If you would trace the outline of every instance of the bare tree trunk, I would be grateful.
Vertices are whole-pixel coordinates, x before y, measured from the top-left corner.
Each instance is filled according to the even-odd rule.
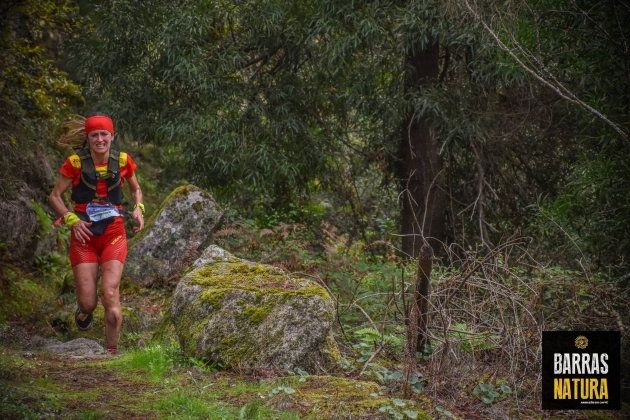
[[[418,310],[418,315],[417,326],[418,330],[417,341],[417,348],[421,351],[425,350],[425,345],[430,344],[428,335],[430,300],[431,289],[430,280],[432,270],[432,266],[434,254],[433,249],[428,245],[423,245],[418,258],[418,276],[416,286],[416,293],[415,293]]]
[[[439,241],[443,241],[446,217],[446,195],[444,191],[444,176],[442,172],[443,166],[437,143],[432,137],[426,116],[418,118],[412,114],[407,117],[402,126],[402,138],[400,148],[401,163],[402,205],[402,251],[412,257],[417,257],[425,237],[434,249],[440,249]],[[409,58],[409,63],[413,69],[409,89],[437,82],[439,74],[439,45],[437,41],[423,50],[414,52]]]
[[[411,397],[411,386],[410,382],[412,378],[416,373],[417,357],[418,328],[417,328],[419,317],[419,309],[414,295],[414,299],[412,299],[407,320],[406,330],[407,336],[407,340],[404,352],[404,367],[403,386],[405,399]]]
[[[405,348],[404,361],[404,394],[407,399],[411,394],[411,388],[410,381],[416,372],[417,358],[416,354],[418,350],[424,351],[426,344],[430,344],[430,340],[428,335],[429,317],[429,306],[431,289],[430,280],[434,255],[433,250],[430,246],[425,244],[421,248],[418,259],[418,275],[416,284],[414,288],[414,296],[411,302],[407,319],[407,340]]]

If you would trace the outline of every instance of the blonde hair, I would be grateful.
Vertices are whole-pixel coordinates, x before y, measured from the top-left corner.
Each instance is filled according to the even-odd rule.
[[[85,132],[85,117],[78,115],[74,115],[72,120],[63,125],[66,131],[61,137],[58,142],[58,144],[74,149],[79,149],[84,148],[87,142],[87,135]]]

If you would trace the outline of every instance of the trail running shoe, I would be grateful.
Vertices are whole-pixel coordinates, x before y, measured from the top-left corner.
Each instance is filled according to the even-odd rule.
[[[92,324],[93,317],[92,313],[87,314],[81,313],[80,308],[78,308],[75,314],[75,323],[78,329],[82,331],[86,331],[92,328]]]

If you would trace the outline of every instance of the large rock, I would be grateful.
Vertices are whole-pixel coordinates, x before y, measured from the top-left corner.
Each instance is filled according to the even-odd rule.
[[[168,280],[178,277],[198,255],[199,248],[208,244],[211,240],[212,234],[220,227],[222,216],[221,210],[208,193],[192,185],[188,185],[177,188],[170,194],[146,224],[144,230],[131,239],[129,251],[123,274],[123,278],[128,278],[145,287],[165,284]]]
[[[210,245],[177,285],[173,301],[172,318],[182,350],[189,356],[204,357],[227,366],[237,366],[247,368],[276,368],[288,370],[298,367],[314,372],[330,362],[337,360],[339,355],[331,330],[334,320],[334,307],[332,299],[322,287],[309,280],[291,278],[276,267],[241,260],[215,245]]]

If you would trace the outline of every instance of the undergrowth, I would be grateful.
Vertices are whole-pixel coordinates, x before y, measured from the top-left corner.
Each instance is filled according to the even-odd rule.
[[[440,403],[436,416],[447,417],[453,413],[481,415],[502,406],[505,413],[515,405],[536,413],[540,406],[540,343],[542,330],[628,330],[624,320],[630,319],[628,297],[605,272],[592,272],[587,268],[579,271],[538,262],[527,252],[527,239],[517,237],[483,253],[450,248],[435,262],[431,278],[430,327],[428,333],[431,344],[417,352],[418,375],[411,378],[416,391]],[[347,235],[339,235],[333,226],[323,224],[318,230],[293,223],[261,228],[253,221],[240,221],[228,225],[214,235],[217,243],[242,258],[269,264],[311,279],[324,286],[336,301],[337,311],[336,338],[343,356],[338,367],[345,376],[359,376],[378,382],[383,395],[400,396],[408,312],[417,275],[415,262],[400,259],[392,243],[380,240],[369,243],[359,241],[349,244]],[[483,389],[502,390],[500,398],[478,397],[481,384]],[[629,339],[624,331],[622,341]],[[387,410],[398,410],[391,405]]]
[[[261,403],[260,396],[268,394],[273,389],[274,384],[256,381],[231,380],[218,374],[213,375],[219,367],[202,359],[186,357],[182,354],[177,343],[172,342],[168,345],[153,344],[143,348],[130,350],[124,357],[105,363],[110,367],[127,372],[139,373],[153,382],[164,385],[157,399],[151,403],[151,407],[167,418],[188,419],[222,419],[226,418],[243,419],[266,419],[270,418],[286,420],[299,418],[295,413],[278,411]],[[244,404],[235,406],[229,403],[233,401],[244,401]]]
[[[511,240],[486,253],[458,250],[449,252],[434,264],[431,280],[429,345],[418,350],[415,359],[417,365],[412,375],[405,378],[404,352],[407,344],[407,317],[417,276],[416,262],[400,259],[392,243],[380,240],[373,243],[358,241],[351,243],[332,226],[322,225],[318,231],[295,223],[259,228],[252,220],[230,223],[215,234],[215,242],[242,258],[275,266],[311,279],[326,288],[335,301],[337,309],[335,336],[341,352],[340,362],[333,370],[335,376],[375,382],[376,388],[369,393],[375,406],[365,405],[362,412],[396,418],[414,418],[417,404],[443,418],[455,415],[463,417],[494,416],[498,412],[506,414],[515,406],[533,415],[540,412],[540,338],[542,330],[588,330],[625,329],[628,316],[628,295],[605,273],[571,270],[537,262],[529,255],[524,239]],[[184,357],[176,342],[157,342],[144,347],[128,349],[124,357],[107,362],[105,366],[140,381],[148,381],[159,390],[144,408],[158,410],[160,416],[171,418],[295,418],[299,415],[315,418],[319,415],[333,416],[330,406],[312,404],[319,398],[316,378],[307,372],[274,373],[269,380],[236,376],[209,360]],[[54,302],[68,284],[68,267],[61,256],[53,254],[37,261],[37,270],[26,275],[8,266],[0,267],[12,281],[3,281],[0,293],[36,297],[27,303],[51,310],[42,301]],[[32,406],[25,403],[24,396],[14,389],[1,394],[5,406],[27,419]],[[19,299],[0,299],[0,313],[27,314],[30,309],[21,308]],[[162,305],[155,305],[148,299],[146,310],[162,312]],[[414,390],[410,400],[401,399],[406,387]],[[87,418],[98,418],[102,413],[96,411],[80,414]],[[128,343],[140,342],[141,332],[136,338],[129,336]],[[343,384],[341,392],[348,394],[348,384]]]

